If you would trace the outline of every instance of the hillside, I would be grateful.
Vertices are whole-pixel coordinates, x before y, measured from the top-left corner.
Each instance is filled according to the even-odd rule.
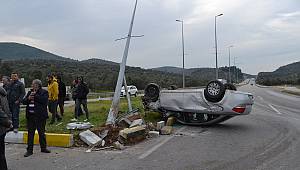
[[[207,82],[215,78],[215,73],[216,75],[215,68],[191,68],[189,69],[185,69],[185,75],[191,77],[193,81],[194,80],[195,80],[203,82]],[[181,75],[182,75],[182,68],[165,66],[167,67],[163,67],[153,68],[151,69],[153,70],[170,73]],[[231,75],[231,79],[235,81],[234,82],[236,81],[236,77],[238,76],[238,81],[243,80],[243,74],[242,74],[240,69],[235,67],[230,67]],[[223,67],[219,68],[219,78],[224,79],[228,79],[228,74],[229,70],[228,67]]]
[[[16,43],[10,42],[0,42],[0,59],[5,60],[10,60],[29,59],[35,59],[54,60],[70,60],[72,59],[65,58],[48,52],[34,47],[23,44]]]
[[[113,90],[116,84],[117,79],[119,70],[119,64],[114,65],[103,63],[80,61],[73,61],[45,60],[37,59],[35,60],[21,60],[9,61],[2,62],[0,70],[0,76],[5,75],[9,75],[13,71],[18,72],[21,76],[25,78],[25,82],[28,87],[33,79],[37,78],[42,80],[46,85],[46,79],[47,75],[51,73],[55,73],[62,74],[63,78],[67,85],[70,85],[72,81],[78,76],[84,76],[85,80],[89,85],[89,88],[93,89],[102,90]],[[181,77],[178,75],[156,71],[143,69],[136,67],[127,67],[126,70],[127,83],[136,85],[140,89],[144,89],[147,83],[154,82],[159,84],[163,87],[168,87],[174,84],[179,85],[181,81]]]
[[[25,79],[26,87],[30,86],[32,80],[37,78],[42,80],[45,85],[47,75],[53,73],[62,74],[64,80],[67,85],[71,84],[72,80],[79,76],[84,76],[85,80],[89,85],[90,88],[94,90],[114,90],[119,72],[119,63],[109,61],[95,58],[81,61],[74,60],[58,56],[37,48],[17,43],[0,43],[0,77],[4,75],[10,75],[10,73],[14,71],[19,73]],[[126,73],[127,83],[136,85],[138,89],[143,89],[149,83],[153,82],[158,84],[162,87],[167,87],[174,85],[181,87],[182,81],[181,68],[171,67],[165,67],[165,70],[158,69],[143,69],[139,67],[128,67],[126,69]],[[193,87],[206,85],[209,81],[214,79],[215,75],[215,69],[211,68],[194,68],[186,70],[186,87]],[[220,78],[226,78],[228,74],[228,67],[220,68]],[[237,70],[240,80],[243,78],[240,70],[232,66],[231,70]],[[234,74],[231,78],[235,80]],[[173,71],[167,71],[168,69]]]
[[[292,84],[300,84],[300,62],[294,62],[296,63],[289,64],[285,66],[283,66],[279,68],[273,72],[260,72],[257,77],[257,83],[264,85],[273,85]]]

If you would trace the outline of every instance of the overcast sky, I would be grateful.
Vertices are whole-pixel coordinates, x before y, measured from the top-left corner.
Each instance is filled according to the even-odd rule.
[[[233,45],[231,49],[232,58],[236,56],[236,63],[246,73],[256,74],[262,71],[272,71],[280,66],[294,62],[300,61],[300,0],[295,0],[139,0],[133,31],[133,35],[145,35],[144,37],[132,39],[127,65],[148,68],[164,66],[182,66],[181,43],[181,25],[176,19],[184,20],[185,34],[186,68],[203,67],[215,67],[214,36],[214,16],[220,13],[225,14],[217,19],[219,62],[220,66],[228,65],[228,46]],[[0,0],[0,42],[8,41],[28,44],[62,56],[80,60],[91,58],[98,58],[117,62],[121,62],[125,41],[113,41],[127,35],[135,0],[48,0]]]

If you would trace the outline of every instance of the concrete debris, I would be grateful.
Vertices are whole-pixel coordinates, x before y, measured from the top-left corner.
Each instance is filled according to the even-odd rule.
[[[125,129],[120,131],[119,135],[123,137],[125,139],[127,139],[128,136],[131,136],[139,134],[139,132],[141,132],[145,131],[145,128],[141,127],[142,126],[139,126],[131,128],[127,128]]]
[[[161,122],[157,122],[156,130],[160,130],[165,126],[165,122],[163,121],[159,121]]]
[[[79,136],[82,141],[89,145],[89,146],[94,145],[100,142],[101,142],[102,139],[98,136],[89,130],[87,130],[85,131],[80,133]]]
[[[145,139],[146,137],[146,131],[145,127],[139,126],[135,126],[137,127],[129,128],[125,129],[120,131],[119,135],[123,138],[122,141],[123,142],[126,144],[135,143],[139,142]]]
[[[147,124],[147,129],[151,131],[157,130],[156,129],[155,125],[151,122]]]
[[[164,126],[161,130],[161,134],[164,135],[170,135],[172,133],[173,127],[171,126]]]
[[[115,147],[113,146],[107,146],[109,147],[97,148],[96,148],[91,151],[99,151],[103,150],[112,149]]]
[[[134,120],[130,125],[130,129],[132,127],[138,126],[140,126],[144,123],[143,119],[138,119]]]
[[[108,135],[109,130],[106,129],[106,130],[101,131],[99,134],[100,138],[103,139]]]
[[[167,120],[166,126],[173,126],[173,125],[175,122],[175,118],[173,117],[169,117]]]
[[[127,116],[126,118],[132,122],[135,120],[140,119],[142,119],[141,114],[140,116],[140,112],[139,114],[138,112]]]
[[[132,123],[129,119],[125,118],[123,118],[118,122],[118,126],[124,128],[128,128],[131,124]]]
[[[119,149],[117,150],[121,150],[125,149],[124,145],[122,144],[118,141],[117,141],[113,143],[114,148]]]
[[[89,122],[75,122],[73,123],[68,123],[66,128],[69,130],[77,130],[75,129],[81,130],[88,129],[94,126]]]
[[[101,142],[101,146],[104,147],[106,142],[104,141],[106,140],[102,140]]]
[[[159,132],[157,131],[149,131],[148,133],[149,137],[154,138],[159,137]]]

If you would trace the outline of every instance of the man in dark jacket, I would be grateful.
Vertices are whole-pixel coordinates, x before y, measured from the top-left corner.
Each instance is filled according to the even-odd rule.
[[[7,94],[4,88],[2,87],[0,87],[0,169],[3,170],[7,170],[7,165],[5,155],[5,139],[6,131],[12,126],[11,121],[11,115],[9,109],[7,98]]]
[[[42,82],[37,79],[32,81],[32,89],[27,94],[23,101],[24,104],[26,104],[26,116],[27,120],[28,138],[28,143],[27,152],[23,156],[27,157],[33,154],[33,149],[35,130],[37,129],[39,136],[39,141],[41,149],[41,152],[46,153],[50,153],[50,152],[47,148],[46,140],[45,131],[46,120],[48,119],[47,105],[48,101],[48,93],[46,90],[42,89]]]
[[[64,112],[64,103],[66,95],[66,88],[65,84],[62,80],[61,76],[59,74],[57,77],[58,86],[59,90],[58,99],[58,105],[60,109],[60,115],[63,116]]]
[[[10,111],[12,113],[13,129],[16,134],[18,132],[19,124],[20,102],[21,103],[23,98],[25,94],[25,90],[24,85],[23,83],[19,81],[19,78],[17,73],[12,73],[11,76],[11,83],[9,89],[10,89],[8,93],[8,99]]]
[[[81,105],[83,105],[83,109],[86,115],[86,117],[85,121],[88,121],[89,119],[89,112],[87,106],[87,96],[89,92],[89,90],[86,83],[83,81],[83,77],[79,77],[78,80],[78,85],[76,91],[76,100],[75,104],[76,110],[75,118],[77,119],[78,118]]]

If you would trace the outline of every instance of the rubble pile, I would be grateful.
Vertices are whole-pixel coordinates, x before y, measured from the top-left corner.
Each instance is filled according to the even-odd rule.
[[[127,114],[123,114],[122,116],[118,117],[116,122],[116,126],[103,126],[96,128],[92,131],[88,130],[84,131],[79,134],[80,139],[90,147],[86,152],[90,152],[93,150],[114,149],[123,150],[127,146],[135,144],[144,140],[147,138],[155,138],[161,135],[169,135],[174,131],[172,126],[176,118],[169,118],[167,122],[162,121],[155,123],[146,123],[138,111]]]

